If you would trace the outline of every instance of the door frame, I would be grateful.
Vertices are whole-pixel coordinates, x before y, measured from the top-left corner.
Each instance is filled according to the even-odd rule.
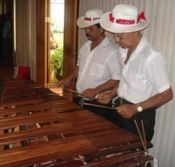
[[[37,68],[36,74],[37,82],[40,84],[47,84],[48,82],[48,53],[48,36],[49,30],[48,32],[49,24],[49,5],[48,5],[50,0],[37,0],[37,36],[36,65],[36,70]],[[64,29],[64,49],[63,53],[64,57],[63,66],[63,77],[67,77],[72,71],[76,64],[77,54],[77,25],[76,23],[78,15],[78,8],[79,0],[65,0],[65,13],[64,18],[65,16]]]

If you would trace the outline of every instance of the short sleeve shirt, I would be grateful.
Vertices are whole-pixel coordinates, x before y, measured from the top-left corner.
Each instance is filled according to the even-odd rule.
[[[88,88],[94,88],[106,82],[111,79],[116,80],[120,80],[121,74],[122,69],[120,68],[122,67],[121,62],[116,45],[110,41],[106,36],[105,38],[95,49],[91,50],[91,41],[87,41],[82,47],[79,52],[77,64],[79,67],[79,72],[76,84],[76,91],[81,92]]]
[[[131,55],[130,58],[126,64],[123,63],[123,68],[121,81],[120,82],[118,90],[118,95],[123,98],[133,103],[138,103],[148,99],[149,98],[156,94],[161,93],[169,88],[170,88],[170,83],[168,77],[166,66],[167,64],[165,58],[158,52],[154,49],[152,47],[146,40],[143,36],[138,46],[135,50]],[[122,63],[125,59],[127,55],[127,51],[126,49],[122,49],[120,50],[122,61]]]

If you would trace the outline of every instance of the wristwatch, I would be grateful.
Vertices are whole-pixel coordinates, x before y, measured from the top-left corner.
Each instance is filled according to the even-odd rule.
[[[141,106],[137,106],[137,110],[138,112],[142,112],[143,111],[143,107]]]

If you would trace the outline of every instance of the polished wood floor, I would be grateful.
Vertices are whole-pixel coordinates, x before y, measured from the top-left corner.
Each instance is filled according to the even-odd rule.
[[[3,80],[8,80],[13,78],[14,69],[13,65],[3,64],[0,63],[0,79]]]

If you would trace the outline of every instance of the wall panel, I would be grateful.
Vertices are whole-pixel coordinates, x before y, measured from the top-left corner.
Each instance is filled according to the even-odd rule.
[[[26,1],[20,0],[16,0],[16,40],[15,63],[17,66],[21,65],[25,66],[29,66],[31,69],[31,77],[34,81],[36,78],[36,72],[35,74],[36,68],[36,43],[36,1],[34,0],[33,1],[29,0],[24,0]]]

